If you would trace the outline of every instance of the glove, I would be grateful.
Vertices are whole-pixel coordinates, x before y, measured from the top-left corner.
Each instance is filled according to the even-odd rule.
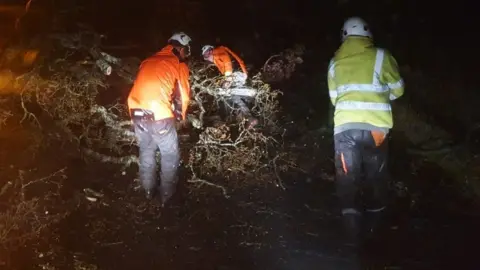
[[[246,74],[242,72],[235,72],[227,76],[225,76],[224,88],[229,88],[233,86],[242,86],[245,84],[248,77],[247,74]]]
[[[239,86],[243,86],[245,84],[248,77],[247,74],[246,74],[242,72],[234,72],[232,75],[234,83]]]
[[[233,83],[232,81],[225,80],[222,84],[222,88],[227,89],[231,87]]]

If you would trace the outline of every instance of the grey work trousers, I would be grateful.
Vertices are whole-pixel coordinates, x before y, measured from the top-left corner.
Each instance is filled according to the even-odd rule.
[[[180,156],[178,138],[174,118],[167,118],[143,125],[144,129],[138,125],[135,125],[135,133],[137,137],[139,145],[139,177],[143,188],[147,191],[153,191],[156,187],[156,154],[157,148],[160,152],[161,174],[160,190],[163,202],[166,202],[175,192],[178,180],[177,171],[180,164]]]

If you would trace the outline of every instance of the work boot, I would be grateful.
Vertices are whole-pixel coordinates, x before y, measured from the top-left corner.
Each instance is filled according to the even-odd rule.
[[[362,217],[361,213],[354,209],[344,209],[342,218],[345,234],[346,245],[352,247],[357,248],[360,243],[360,239],[361,225]]]
[[[166,206],[165,205],[175,193],[176,191],[176,182],[174,183],[162,183],[160,187],[161,203],[162,207]]]
[[[365,212],[365,219],[364,230],[367,236],[370,238],[377,232],[380,226],[380,223],[384,215],[385,210],[385,206],[381,208],[375,209],[367,209]]]

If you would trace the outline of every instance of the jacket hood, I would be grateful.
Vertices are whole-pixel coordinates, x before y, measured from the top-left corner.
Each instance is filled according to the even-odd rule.
[[[345,39],[345,40],[340,47],[336,52],[336,58],[342,58],[361,53],[373,48],[374,46],[373,41],[371,38],[365,37],[360,37],[352,36]]]
[[[164,47],[161,50],[156,53],[155,52],[155,56],[163,56],[167,55],[172,56],[174,55],[173,50],[174,47],[172,45],[168,45]]]

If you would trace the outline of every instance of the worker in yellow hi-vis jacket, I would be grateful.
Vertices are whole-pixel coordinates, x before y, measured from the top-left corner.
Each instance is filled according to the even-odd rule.
[[[358,238],[363,215],[379,216],[383,211],[386,205],[386,196],[388,183],[387,160],[387,134],[393,126],[392,111],[390,102],[402,96],[404,92],[404,84],[399,72],[397,63],[393,56],[385,49],[376,48],[373,43],[371,31],[365,21],[356,16],[345,21],[342,31],[343,43],[336,52],[330,63],[328,71],[328,85],[331,102],[335,108],[334,117],[334,133],[336,180],[337,193],[340,200],[343,218],[349,236],[353,237],[353,244]],[[356,202],[360,183],[364,188],[364,210]]]

